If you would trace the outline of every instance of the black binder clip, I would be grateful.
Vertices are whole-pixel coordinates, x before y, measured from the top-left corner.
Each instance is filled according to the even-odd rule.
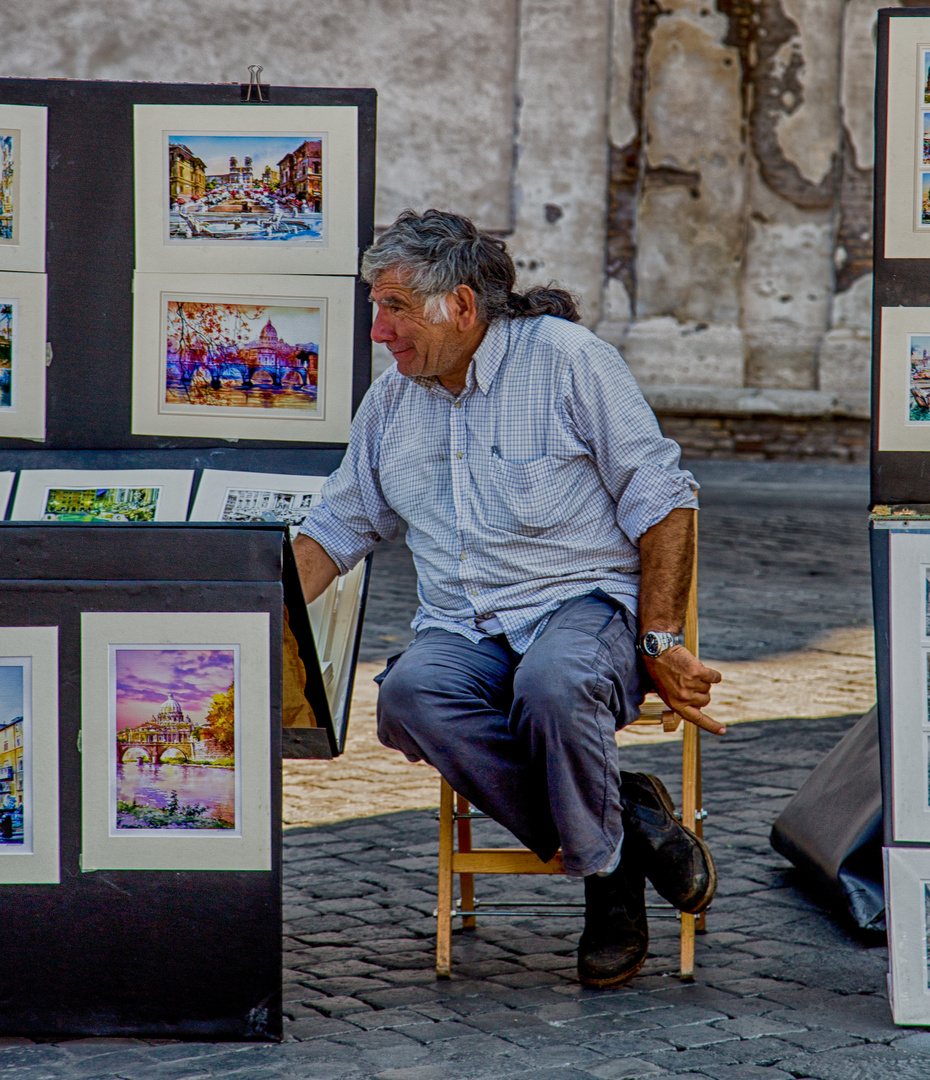
[[[263,66],[249,65],[250,79],[249,84],[240,84],[240,96],[242,101],[268,102],[270,98],[270,85],[260,83],[260,76],[263,70]]]

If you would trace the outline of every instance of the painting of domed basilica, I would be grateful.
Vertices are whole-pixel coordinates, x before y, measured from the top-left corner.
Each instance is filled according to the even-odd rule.
[[[316,415],[320,410],[320,371],[321,307],[177,299],[166,300],[165,319],[162,411],[211,413],[217,410],[273,411],[283,415]]]
[[[114,649],[115,730],[113,734],[111,792],[111,836],[127,830],[229,831],[237,827],[237,720],[236,693],[238,648],[146,648]]]

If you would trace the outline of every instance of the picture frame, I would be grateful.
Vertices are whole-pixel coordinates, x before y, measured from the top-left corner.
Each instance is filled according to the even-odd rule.
[[[887,126],[885,180],[885,259],[930,258],[930,155],[925,153],[924,135],[930,131],[930,96],[926,90],[930,58],[930,18],[890,19],[888,46]]]
[[[339,277],[302,277],[286,275],[194,275],[136,274],[134,292],[132,428],[133,434],[304,442],[348,442],[351,419],[354,324],[354,279]]]
[[[358,268],[358,110],[356,106],[206,106],[134,105],[136,269],[143,272],[355,275]]]
[[[887,924],[889,948],[889,995],[894,1023],[900,1025],[930,1025],[930,965],[927,960],[930,947],[930,849],[909,847],[883,848]]]
[[[56,884],[60,883],[58,743],[58,628],[54,626],[31,626],[23,627],[0,627],[0,884]]]
[[[21,521],[108,521],[115,522],[138,521],[186,521],[194,470],[24,470],[20,471],[10,519]]]
[[[271,870],[270,620],[267,612],[86,612],[82,614],[82,869],[246,870]]]
[[[930,350],[930,307],[882,307],[880,311],[881,326],[880,331],[879,398],[874,408],[877,420],[878,451],[930,451],[930,407],[924,407],[921,400],[930,405]],[[924,349],[929,353],[925,362],[920,359]]]
[[[44,440],[46,432],[46,367],[47,277],[40,273],[0,272],[0,438],[18,438]]]
[[[910,527],[906,530],[892,530],[889,534],[889,587],[891,694],[892,829],[895,841],[930,843],[930,684],[930,528]]]
[[[27,272],[43,274],[45,270],[47,160],[47,107],[0,104],[0,272]]]
[[[203,470],[189,519],[195,521],[283,521],[289,525],[292,539],[308,511],[320,500],[320,492],[327,477],[214,470]]]

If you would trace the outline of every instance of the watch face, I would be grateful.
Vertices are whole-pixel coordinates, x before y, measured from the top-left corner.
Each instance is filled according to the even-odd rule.
[[[659,636],[656,632],[647,632],[642,639],[642,649],[645,654],[653,657],[659,654],[661,647],[661,643]]]

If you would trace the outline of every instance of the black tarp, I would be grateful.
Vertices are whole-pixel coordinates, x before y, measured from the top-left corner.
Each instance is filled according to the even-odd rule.
[[[882,867],[882,830],[883,824],[877,711],[875,707],[861,717],[817,766],[774,823],[771,835],[772,846],[809,876],[810,883],[826,894],[836,907],[849,914],[861,929],[883,931],[885,906]]]

